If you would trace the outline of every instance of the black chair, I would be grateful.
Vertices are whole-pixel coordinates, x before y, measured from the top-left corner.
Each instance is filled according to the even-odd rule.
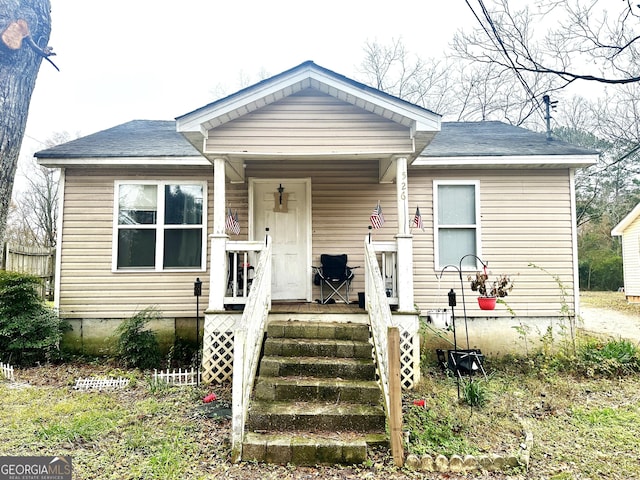
[[[314,284],[320,286],[320,299],[317,301],[322,304],[335,303],[336,297],[348,304],[349,298],[350,284],[354,276],[352,267],[347,266],[347,254],[336,255],[322,254],[320,258],[321,263],[321,267],[311,267],[315,270],[314,280]],[[329,287],[328,297],[324,297],[324,287]],[[344,289],[344,293],[340,292]]]
[[[482,373],[486,379],[486,372],[484,368],[484,356],[479,349],[470,349],[448,350],[445,357],[445,350],[437,349],[436,351],[439,363],[443,369],[448,369],[460,378],[464,375],[471,375],[477,373]]]

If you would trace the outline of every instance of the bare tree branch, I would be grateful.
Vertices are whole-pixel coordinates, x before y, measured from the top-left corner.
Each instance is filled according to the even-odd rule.
[[[536,4],[538,14],[526,8],[516,11],[510,11],[508,0],[491,0],[491,8],[486,7],[484,0],[465,0],[480,25],[473,33],[459,34],[454,44],[457,51],[469,59],[511,69],[518,74],[540,74],[558,76],[564,87],[576,81],[596,82],[611,85],[623,85],[640,82],[640,33],[637,20],[640,12],[640,7],[627,0],[614,5],[611,1],[595,0],[539,0]],[[555,26],[549,29],[544,26],[551,23]]]

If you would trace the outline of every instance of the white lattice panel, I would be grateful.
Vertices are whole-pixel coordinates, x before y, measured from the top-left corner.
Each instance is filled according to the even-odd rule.
[[[405,330],[400,330],[400,356],[401,368],[400,373],[401,385],[403,389],[412,389],[417,382],[414,366],[415,363],[414,358],[415,353],[414,348],[413,336]]]
[[[236,318],[231,315],[222,314],[218,315],[207,315],[205,319],[204,332],[202,362],[202,381],[206,383],[222,383],[231,379],[233,368],[233,360],[234,338],[233,332],[235,328]]]
[[[419,383],[420,377],[420,355],[419,336],[418,332],[419,328],[419,321],[417,316],[411,315],[394,315],[393,320],[398,324],[400,332],[400,336],[401,384],[403,389],[412,389]]]

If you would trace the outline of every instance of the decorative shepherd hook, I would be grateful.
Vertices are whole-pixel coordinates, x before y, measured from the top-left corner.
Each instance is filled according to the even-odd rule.
[[[474,254],[467,254],[460,258],[458,266],[448,264],[443,267],[439,275],[435,275],[440,281],[446,269],[451,268],[458,272],[461,286],[463,312],[465,327],[467,350],[471,349],[470,348],[467,320],[466,303],[465,299],[464,286],[462,275],[462,264],[465,258],[469,257],[473,257],[481,263],[485,272],[488,266],[488,261],[486,264],[484,261]],[[452,321],[454,337],[454,349],[457,353],[457,341],[456,328],[455,315],[453,312],[453,308],[456,303],[455,293],[452,288],[449,294],[449,304],[452,309]],[[456,374],[456,380],[458,392],[458,400],[460,397],[460,393],[459,376]],[[471,376],[471,371],[469,371],[469,375]]]

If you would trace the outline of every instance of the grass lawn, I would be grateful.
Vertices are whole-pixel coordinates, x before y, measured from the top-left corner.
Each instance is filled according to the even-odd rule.
[[[404,396],[404,424],[409,433],[409,451],[418,454],[512,453],[521,448],[523,426],[533,432],[534,442],[529,469],[500,473],[477,472],[460,477],[450,474],[421,473],[395,468],[387,452],[376,452],[367,464],[357,467],[303,467],[263,465],[252,463],[232,464],[228,461],[230,420],[210,417],[202,398],[213,391],[224,401],[230,401],[230,386],[170,388],[154,385],[141,372],[119,370],[103,362],[92,364],[71,363],[15,370],[16,382],[0,381],[0,455],[69,455],[73,458],[74,479],[386,479],[431,478],[538,479],[552,480],[640,478],[640,376],[637,372],[637,358],[622,366],[594,357],[601,345],[581,338],[580,342],[595,360],[597,369],[581,357],[576,368],[570,368],[569,356],[562,352],[558,356],[534,355],[524,358],[487,361],[488,380],[473,377],[485,398],[484,405],[472,408],[458,399],[458,383],[434,365],[426,365],[421,385]],[[108,392],[81,392],[73,389],[75,380],[93,375],[127,376],[133,381],[127,389]],[[414,406],[413,400],[425,400],[425,407]],[[617,351],[628,353],[625,345]]]

